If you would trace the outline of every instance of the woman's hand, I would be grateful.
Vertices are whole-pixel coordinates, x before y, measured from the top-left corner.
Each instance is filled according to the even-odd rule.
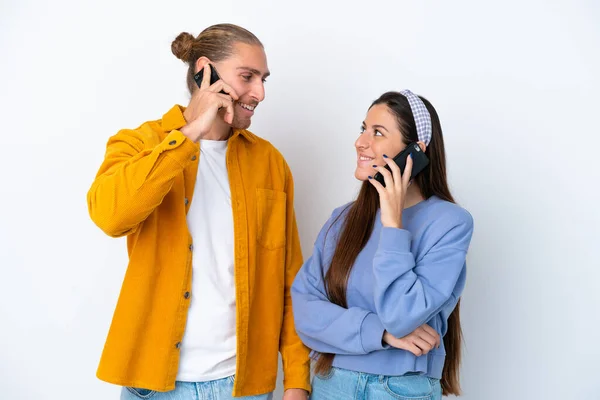
[[[421,356],[426,354],[434,348],[439,347],[440,343],[440,338],[438,333],[428,325],[424,324],[408,335],[402,338],[396,338],[387,331],[384,332],[383,341],[393,347],[411,352],[416,356]]]
[[[371,177],[369,177],[370,182],[377,190],[380,197],[381,218],[382,226],[387,227],[402,228],[402,214],[405,202],[407,190],[410,184],[410,178],[413,164],[412,155],[407,158],[404,174],[402,174],[397,164],[390,158],[384,155],[384,159],[390,168],[391,172],[382,166],[373,166],[382,175],[385,183],[385,187],[379,182]]]

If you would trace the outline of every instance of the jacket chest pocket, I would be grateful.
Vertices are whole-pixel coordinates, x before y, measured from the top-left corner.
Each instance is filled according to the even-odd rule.
[[[286,243],[286,193],[268,189],[256,188],[257,204],[257,240],[260,245],[268,249],[276,249],[284,247]]]

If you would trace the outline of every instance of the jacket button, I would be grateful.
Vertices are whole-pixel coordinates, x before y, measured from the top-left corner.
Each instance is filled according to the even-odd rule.
[[[185,198],[184,201],[185,206],[187,206],[189,203],[189,199],[187,198]]]
[[[169,142],[169,146],[170,144],[171,146],[176,144],[177,143],[176,140],[173,140]]]
[[[193,244],[190,244],[189,246],[189,250],[192,251],[193,251]]]
[[[195,154],[193,157],[192,155],[191,161],[195,161],[197,158]]]
[[[191,293],[186,291],[184,295],[185,300],[186,299],[189,299],[190,295],[190,294]]]
[[[180,349],[181,345],[181,342],[177,342],[179,343],[176,343],[175,347],[178,349]]]

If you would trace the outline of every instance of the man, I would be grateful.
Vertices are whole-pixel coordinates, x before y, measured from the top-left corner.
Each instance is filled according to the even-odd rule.
[[[136,129],[120,131],[108,141],[105,159],[88,194],[88,205],[91,218],[106,234],[115,237],[127,236],[129,263],[97,374],[100,379],[124,386],[120,398],[191,399],[245,397],[252,399],[269,399],[275,387],[279,352],[283,360],[285,400],[306,399],[310,386],[308,350],[296,335],[291,306],[290,287],[302,261],[293,204],[294,192],[292,175],[283,157],[271,144],[248,131],[254,110],[265,97],[264,82],[269,73],[263,45],[252,33],[236,25],[220,24],[208,28],[196,38],[187,33],[180,34],[172,44],[172,52],[189,65],[187,80],[192,97],[188,107],[175,106],[159,120],[146,122]],[[222,78],[210,85],[211,64]],[[200,71],[205,72],[199,88],[193,77]]]

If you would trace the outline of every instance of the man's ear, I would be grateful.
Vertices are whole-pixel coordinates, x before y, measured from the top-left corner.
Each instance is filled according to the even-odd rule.
[[[201,57],[199,57],[195,64],[195,71],[193,72],[197,73],[203,69],[207,63],[210,63],[210,61],[207,57],[203,56]]]

